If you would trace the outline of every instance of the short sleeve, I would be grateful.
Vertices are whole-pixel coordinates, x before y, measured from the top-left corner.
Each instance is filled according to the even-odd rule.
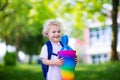
[[[44,45],[41,50],[40,57],[40,59],[45,58],[47,59],[48,54],[47,47],[48,46]]]

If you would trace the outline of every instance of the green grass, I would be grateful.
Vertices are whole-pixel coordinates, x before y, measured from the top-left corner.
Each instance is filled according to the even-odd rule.
[[[23,65],[18,65],[14,67],[10,66],[7,66],[5,67],[6,66],[0,67],[0,80],[43,80],[43,75],[42,74],[40,65],[31,65],[23,64],[25,65],[21,64]]]
[[[111,63],[101,64],[87,65],[79,65],[77,66],[75,75],[75,77],[76,75],[75,80],[120,80],[120,62],[113,62]]]
[[[89,65],[85,64],[80,64],[76,66],[75,76],[75,80],[120,80],[120,62],[110,62],[112,63],[98,64]],[[14,67],[10,66],[5,66],[7,67],[0,65],[0,80],[43,80],[43,76],[42,74],[40,65],[34,65],[22,64],[20,65],[20,64]]]

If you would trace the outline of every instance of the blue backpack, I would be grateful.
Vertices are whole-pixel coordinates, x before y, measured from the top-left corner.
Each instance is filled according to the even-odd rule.
[[[53,53],[53,50],[52,45],[50,41],[48,41],[46,42],[48,54],[48,60],[52,59],[51,58],[51,55],[58,56],[57,54]],[[48,70],[49,69],[49,65],[45,65],[40,59],[40,62],[42,69],[43,74],[45,79],[46,79]],[[61,40],[60,42],[61,46],[63,47]]]

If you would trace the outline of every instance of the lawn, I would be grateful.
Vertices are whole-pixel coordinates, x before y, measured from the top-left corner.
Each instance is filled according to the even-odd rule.
[[[22,65],[18,65],[15,67],[9,66],[5,67],[4,66],[2,67],[1,65],[0,70],[0,80],[43,80],[43,75],[42,74],[40,65],[33,65],[23,64]]]
[[[75,80],[120,80],[120,62],[110,62],[112,63],[98,64],[94,64],[90,65],[84,64],[80,64],[76,66],[75,76]],[[10,66],[12,67],[8,66],[6,67],[1,65],[0,68],[0,80],[43,80],[43,76],[42,74],[40,65],[35,64],[37,65],[20,64],[22,65],[18,64],[20,65],[18,65],[14,67]]]
[[[77,66],[75,76],[76,74],[75,80],[120,80],[120,62],[113,62],[111,63],[101,64],[99,64],[95,65],[97,64],[91,65],[81,65]]]

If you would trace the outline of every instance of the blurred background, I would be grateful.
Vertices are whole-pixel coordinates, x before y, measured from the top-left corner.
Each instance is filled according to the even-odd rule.
[[[47,19],[56,19],[62,23],[62,30],[63,34],[65,34],[69,36],[69,45],[74,49],[77,51],[78,60],[78,64],[77,69],[79,73],[79,67],[81,71],[82,67],[78,65],[84,64],[87,66],[96,64],[100,65],[107,62],[111,62],[112,64],[117,61],[117,66],[120,65],[119,63],[120,57],[120,1],[118,0],[0,0],[0,64],[2,69],[0,70],[4,77],[6,73],[7,75],[11,74],[6,71],[4,71],[4,67],[7,66],[15,66],[19,65],[23,66],[27,65],[27,69],[35,69],[32,67],[36,67],[39,69],[40,66],[37,65],[39,62],[38,61],[41,49],[41,48],[46,41],[47,39],[43,37],[42,32],[42,27],[44,23]],[[109,80],[111,79],[106,79],[104,78],[98,79],[98,76],[95,80]],[[8,75],[8,78],[2,77],[2,80],[6,80],[10,78]],[[28,78],[23,77],[25,78],[20,80],[31,80]],[[115,79],[117,80],[120,79],[120,77],[117,76]],[[31,79],[34,80],[43,80],[43,78],[39,79]],[[33,64],[38,66],[36,66],[30,67],[30,63],[32,66]],[[78,77],[74,80],[79,80],[80,78]],[[94,80],[93,78],[88,77],[90,78],[89,79]],[[17,80],[14,78],[10,79],[13,80]],[[87,80],[87,79],[83,79],[83,80]],[[117,72],[120,72],[120,68],[119,71]],[[41,74],[42,76],[42,73],[38,73]]]

